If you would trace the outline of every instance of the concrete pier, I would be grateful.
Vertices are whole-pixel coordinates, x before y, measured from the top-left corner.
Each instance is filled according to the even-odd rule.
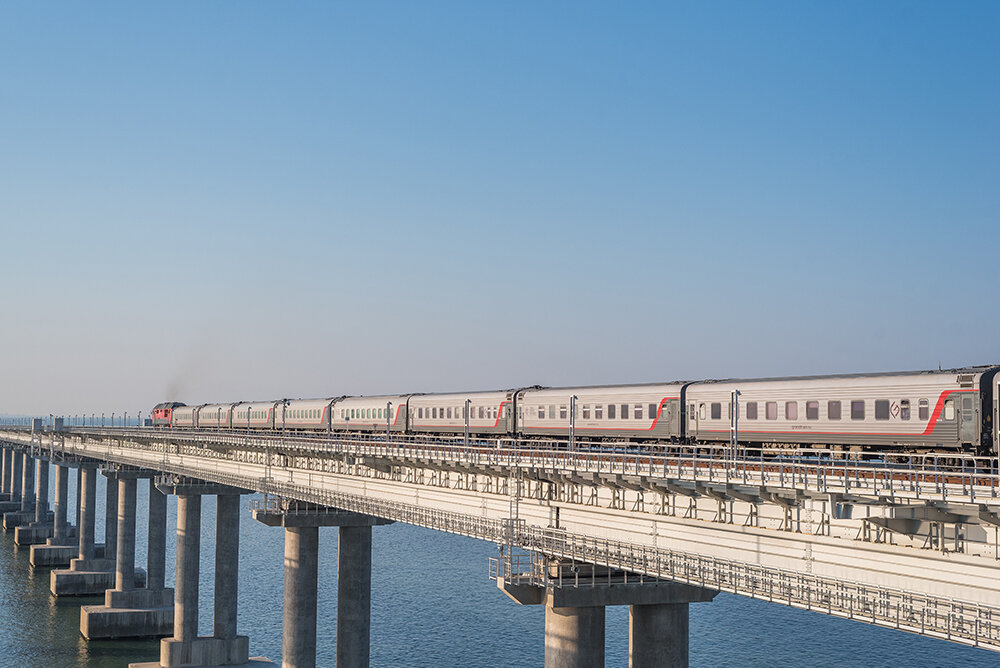
[[[274,664],[266,659],[249,657],[249,637],[237,634],[236,619],[238,595],[239,497],[248,491],[198,481],[182,479],[160,487],[161,491],[177,494],[177,544],[173,628],[173,637],[161,639],[159,663],[132,663],[129,668],[203,668],[221,666],[237,666],[244,668],[269,666],[273,668]],[[202,498],[203,494],[217,494],[216,561],[213,636],[198,637],[198,617]],[[151,514],[160,512],[158,502],[155,510],[151,505]]]
[[[685,667],[689,665],[688,639],[689,627],[689,605],[684,603],[630,606],[629,623],[629,668],[663,667],[670,668]]]
[[[21,507],[21,512],[28,513],[33,511],[35,498],[34,491],[34,459],[27,451],[22,454],[22,468]]]
[[[318,564],[318,542],[319,530],[317,526],[290,527],[285,529],[284,574],[284,602],[282,648],[282,668],[312,668],[316,666],[316,648]]]
[[[630,605],[630,633],[629,668],[686,668],[688,664],[688,603],[712,601],[717,592],[685,584],[655,580],[639,581],[635,575],[625,578],[623,573],[583,564],[586,575],[580,577],[579,566],[548,559],[545,565],[554,586],[544,587],[532,584],[521,584],[498,578],[498,587],[514,600],[525,605],[540,604],[545,606],[545,668],[588,668],[604,666],[605,607],[609,605]],[[567,586],[557,586],[564,576]]]
[[[70,471],[66,465],[57,464],[55,468],[55,493],[52,535],[45,543],[32,545],[30,551],[30,562],[33,567],[68,567],[73,559],[78,556],[77,535],[76,529],[67,521],[68,511],[68,482]],[[103,558],[103,546],[95,547],[95,556]],[[79,495],[82,485],[78,484],[77,492]],[[81,504],[78,499],[77,508]]]
[[[240,498],[238,494],[219,494],[217,499],[215,568],[215,590],[213,635],[218,638],[232,642],[237,636],[238,570]]]
[[[91,465],[84,470],[80,498],[80,519],[78,556],[70,562],[69,568],[53,570],[50,575],[50,591],[57,596],[101,595],[115,586],[116,572],[115,560],[116,550],[117,522],[113,520],[117,515],[117,484],[112,483],[117,479],[115,472],[104,472],[109,479],[106,497],[106,506],[109,497],[115,501],[114,511],[107,515],[107,525],[113,525],[113,529],[106,526],[104,552],[105,558],[96,558],[94,546],[96,498],[96,468]],[[136,588],[145,586],[145,572],[136,568],[134,575]]]
[[[162,590],[165,586],[165,563],[166,541],[167,507],[167,496],[159,490],[152,479],[150,479],[149,488],[147,537],[147,587],[151,590]]]
[[[321,526],[340,526],[338,580],[337,668],[368,667],[370,654],[371,544],[372,526],[392,523],[388,520],[345,511],[293,502],[282,502],[279,507],[254,509],[255,519],[269,526],[285,527],[283,642],[282,668],[316,668],[318,531]]]
[[[21,491],[22,465],[23,461],[20,455],[17,451],[11,450],[10,454],[11,460],[10,472],[9,491],[10,496],[9,501],[19,504],[21,499]]]
[[[82,606],[81,611],[80,633],[87,639],[108,638],[166,636],[172,634],[174,618],[174,590],[163,588],[161,572],[158,587],[136,588],[135,547],[137,479],[146,475],[140,471],[118,471],[117,552],[115,563],[115,587],[105,592],[105,604],[101,606]],[[157,496],[163,497],[151,483],[151,488]],[[163,546],[161,542],[161,562]]]
[[[118,494],[117,473],[113,471],[102,471],[102,473],[107,479],[106,484],[105,507],[105,553],[107,558],[113,559],[117,553],[117,543],[118,525],[115,519],[117,517],[118,505]]]
[[[545,605],[544,664],[546,668],[603,668],[605,664],[605,608],[601,606],[577,607],[559,607]]]
[[[35,492],[33,519],[26,524],[15,528],[15,543],[20,546],[44,544],[48,538],[52,537],[54,524],[52,515],[49,511],[48,497],[49,487],[49,459],[40,456],[36,461],[34,486]]]
[[[54,517],[53,535],[50,544],[60,546],[66,544],[69,539],[69,526],[67,520],[68,490],[68,471],[67,467],[57,464],[55,468],[55,484]]]
[[[2,471],[0,471],[0,501],[10,501],[10,490],[11,469],[12,457],[13,451],[9,448],[1,448],[0,453],[2,456]]]
[[[368,667],[370,656],[370,627],[372,532],[372,526],[340,526],[339,531],[338,570],[337,665],[343,668]]]
[[[25,525],[33,521],[34,515],[33,511],[34,495],[33,460],[28,453],[14,453],[14,478],[12,482],[13,491],[11,501],[3,515],[3,530],[12,531],[17,527]]]

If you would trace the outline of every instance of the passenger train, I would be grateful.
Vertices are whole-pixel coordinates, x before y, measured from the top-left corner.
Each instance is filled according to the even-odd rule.
[[[996,454],[1000,451],[1000,435],[994,427],[1000,417],[997,399],[1000,394],[1000,366],[979,366],[948,370],[754,379],[687,381],[633,385],[552,388],[532,387],[495,391],[448,394],[416,394],[224,403],[189,406],[175,402],[158,404],[153,411],[154,427],[301,432],[389,432],[401,434],[469,434],[475,437],[566,438],[572,433],[578,442],[625,441],[648,444],[729,443],[735,407],[739,442],[749,447],[771,445],[842,447],[875,451],[927,452],[936,451]]]

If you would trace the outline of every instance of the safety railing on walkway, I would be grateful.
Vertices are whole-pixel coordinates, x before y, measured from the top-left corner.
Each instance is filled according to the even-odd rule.
[[[774,488],[862,496],[977,503],[1000,500],[1000,482],[996,458],[938,454],[862,456],[854,452],[809,449],[763,448],[740,452],[737,458],[723,445],[671,445],[671,452],[658,452],[663,446],[629,443],[605,443],[569,450],[565,441],[498,438],[466,441],[462,436],[388,434],[383,433],[319,434],[131,428],[73,428],[64,429],[64,435],[145,442],[160,441],[221,450],[249,450],[315,457],[344,456],[397,460],[442,462],[473,467],[512,467],[577,476],[577,482],[592,482],[595,476],[632,476],[654,481],[677,481],[701,484]]]

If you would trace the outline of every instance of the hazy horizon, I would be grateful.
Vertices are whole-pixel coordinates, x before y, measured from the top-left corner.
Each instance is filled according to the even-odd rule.
[[[5,327],[0,328],[0,414],[145,412],[167,398],[192,403],[278,398],[925,369],[1000,362],[1000,310],[988,294],[997,281],[1000,197],[999,5],[983,2],[630,4],[571,3],[483,5],[441,1],[420,4],[218,3],[192,5],[7,3],[0,7],[0,138],[0,208]]]

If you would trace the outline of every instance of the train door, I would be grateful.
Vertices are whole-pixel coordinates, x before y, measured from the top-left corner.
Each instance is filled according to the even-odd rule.
[[[1000,453],[1000,420],[1000,392],[1000,374],[997,374],[995,382],[993,396],[993,435],[994,441],[993,450],[994,454]]]
[[[979,418],[979,411],[975,403],[977,403],[971,393],[964,393],[960,401],[959,430],[959,437],[961,442],[966,443],[973,443],[978,440]]]

